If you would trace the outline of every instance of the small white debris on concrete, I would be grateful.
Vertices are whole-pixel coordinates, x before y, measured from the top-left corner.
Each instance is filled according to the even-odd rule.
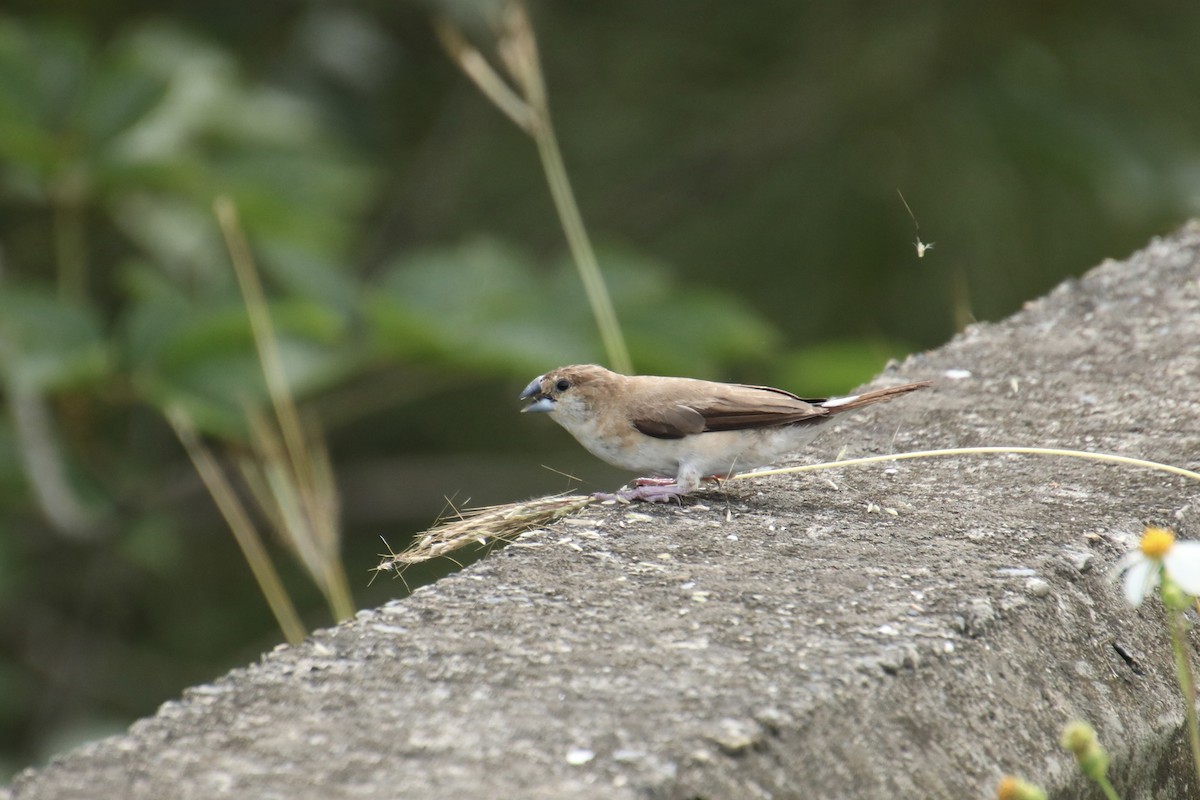
[[[580,766],[591,762],[595,757],[595,753],[590,750],[582,748],[573,748],[567,751],[566,758],[567,763],[573,766]]]
[[[762,739],[762,730],[755,724],[729,718],[723,718],[719,724],[719,730],[709,737],[726,755],[735,755],[745,752],[758,744]]]
[[[1050,594],[1051,588],[1049,582],[1042,578],[1038,577],[1031,577],[1026,580],[1025,585],[1025,590],[1031,595],[1035,597],[1045,597]]]

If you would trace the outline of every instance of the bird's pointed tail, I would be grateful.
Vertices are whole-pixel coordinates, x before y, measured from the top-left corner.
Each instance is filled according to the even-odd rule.
[[[929,387],[933,382],[928,380],[869,391],[856,395],[825,400],[814,404],[826,409],[832,414],[856,409],[914,391]]]

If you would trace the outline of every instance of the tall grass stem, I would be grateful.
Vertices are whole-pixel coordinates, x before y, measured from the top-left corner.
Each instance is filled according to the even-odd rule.
[[[438,21],[435,27],[442,44],[450,56],[493,104],[520,128],[534,139],[557,213],[599,331],[609,365],[616,371],[631,374],[633,369],[631,357],[593,247],[573,192],[551,120],[544,78],[532,25],[522,2],[511,0],[502,13],[498,38],[498,51],[518,94],[496,71],[478,49],[474,47],[454,24],[447,20]]]

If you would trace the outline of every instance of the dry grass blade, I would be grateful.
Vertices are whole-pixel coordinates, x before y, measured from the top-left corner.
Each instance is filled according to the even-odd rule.
[[[340,555],[339,499],[327,453],[315,424],[304,425],[291,390],[265,294],[234,204],[228,197],[218,197],[213,204],[244,300],[273,412],[270,418],[248,407],[246,412],[251,428],[252,456],[240,459],[243,474],[260,506],[286,544],[293,550],[325,597],[336,620],[350,619],[356,609]]]
[[[481,52],[469,43],[458,28],[443,19],[434,22],[436,32],[445,50],[488,99],[526,133],[532,135],[534,126],[534,111],[527,102],[517,95],[491,66]]]
[[[487,544],[490,540],[511,541],[523,533],[583,509],[595,499],[589,495],[559,495],[520,502],[473,509],[458,513],[457,518],[442,522],[418,535],[413,544],[402,552],[385,554],[375,571],[402,571],[406,567],[448,555],[472,544]]]
[[[248,407],[246,413],[251,426],[252,453],[237,458],[242,475],[264,515],[268,518],[280,539],[303,564],[339,621],[351,618],[355,609],[340,555],[339,499],[327,451],[320,433],[313,432],[305,438],[306,461],[301,466],[288,459],[279,434],[270,419]]]
[[[510,1],[506,6],[502,15],[502,30],[498,43],[499,54],[510,74],[520,86],[529,105],[534,112],[548,117],[547,95],[533,27],[523,3]]]
[[[191,419],[181,408],[168,410],[167,418],[197,471],[233,534],[287,640],[295,645],[305,637],[305,629],[250,517],[211,451],[203,443]]]

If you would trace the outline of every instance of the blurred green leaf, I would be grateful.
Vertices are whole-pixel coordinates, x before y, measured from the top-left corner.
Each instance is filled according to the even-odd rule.
[[[593,361],[601,357],[598,335],[575,269],[566,263],[547,273],[513,247],[483,238],[456,247],[428,250],[400,258],[386,271],[380,291],[367,298],[368,312],[380,351],[392,357],[435,357],[489,371],[503,372],[541,370],[562,364]],[[775,333],[733,297],[682,286],[665,266],[627,249],[609,248],[599,252],[602,268],[639,371],[718,375],[724,367],[743,359],[762,359],[775,344]]]
[[[12,166],[44,173],[50,171],[65,149],[78,145],[63,138],[70,130],[81,88],[86,78],[90,57],[89,47],[81,34],[67,27],[46,25],[39,27],[23,26],[10,19],[0,18],[0,153]]]
[[[146,259],[179,285],[200,296],[216,293],[228,295],[234,289],[234,280],[223,243],[219,236],[210,210],[178,195],[143,192],[122,197],[110,206],[113,218],[130,239],[138,245]]]
[[[148,73],[138,61],[126,53],[120,53],[93,76],[80,103],[80,126],[93,147],[99,148],[128,130],[158,107],[166,94],[169,85],[162,76]]]
[[[228,264],[212,220],[211,199],[224,193],[235,200],[248,233],[263,246],[308,251],[328,261],[337,260],[348,243],[371,184],[371,173],[330,136],[327,123],[317,105],[299,96],[243,80],[233,59],[224,50],[163,24],[142,24],[99,49],[74,27],[42,23],[22,25],[0,17],[0,156],[6,163],[0,174],[0,190],[51,206],[96,207],[136,245],[185,280],[228,279]]]
[[[438,358],[492,372],[525,371],[572,359],[589,361],[597,356],[597,339],[590,314],[582,304],[582,291],[565,305],[554,296],[552,281],[537,276],[529,266],[530,261],[514,248],[491,239],[477,239],[459,246],[421,251],[398,259],[387,270],[378,291],[366,297],[366,309],[380,353],[393,358]]]
[[[332,139],[317,107],[295,95],[244,83],[226,52],[164,25],[146,25],[134,31],[125,41],[121,58],[138,64],[167,88],[160,102],[113,144],[113,164],[123,167],[130,179],[127,189],[169,191],[190,200],[207,215],[213,196],[225,194],[234,198],[247,231],[267,243],[294,246],[329,254],[345,245],[353,217],[365,201],[371,175]],[[136,237],[137,215],[124,214],[121,227]],[[110,181],[121,181],[124,175],[110,175]]]
[[[179,405],[192,414],[202,431],[240,437],[246,434],[244,404],[260,404],[267,395],[245,308],[235,298],[210,306],[196,305],[168,286],[143,274],[139,280],[143,297],[126,318],[124,339],[136,385],[151,403],[163,410]],[[315,302],[298,298],[271,303],[271,313],[285,370],[293,390],[299,395],[342,379],[361,365],[354,348],[347,343],[343,316]]]
[[[263,250],[261,266],[266,275],[273,279],[287,292],[321,303],[331,310],[336,310],[348,319],[358,313],[360,294],[360,287],[356,277],[345,268],[322,257],[313,251],[291,244],[278,242],[265,244]]]
[[[0,293],[0,366],[5,382],[29,392],[44,393],[93,380],[107,373],[112,363],[94,310],[65,302],[47,292],[35,289],[6,286]]]

